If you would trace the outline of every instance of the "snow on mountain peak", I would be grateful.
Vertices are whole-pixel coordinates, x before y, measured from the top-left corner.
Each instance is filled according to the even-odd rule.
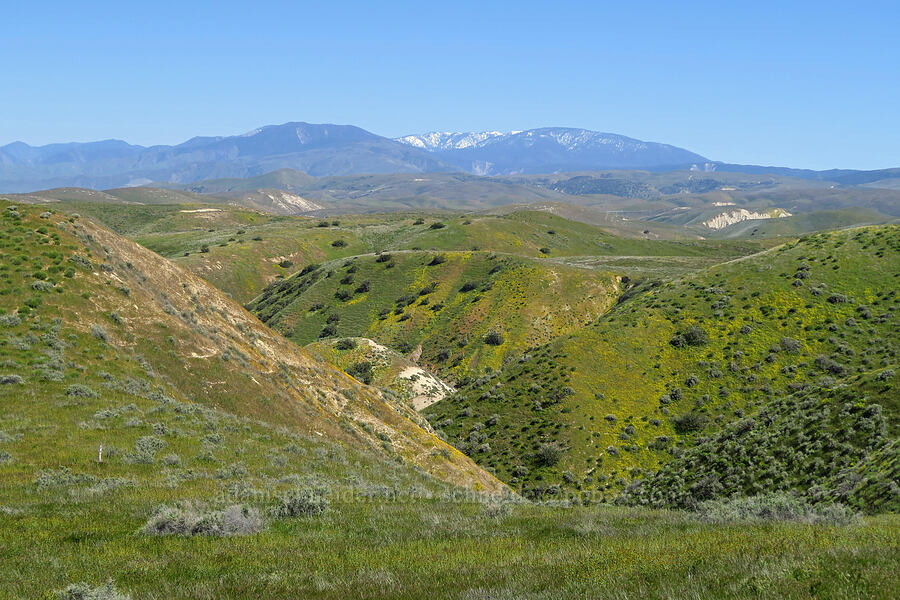
[[[473,132],[440,132],[436,131],[418,135],[408,135],[394,140],[415,147],[431,151],[438,151],[469,148],[479,146],[486,142],[496,138],[510,135],[499,131]]]
[[[442,132],[436,131],[423,134],[414,134],[394,139],[399,142],[415,147],[433,152],[481,147],[503,139],[518,138],[525,140],[530,144],[539,139],[552,140],[568,150],[591,145],[611,145],[620,150],[643,150],[647,148],[647,143],[623,136],[581,129],[561,128],[544,128],[528,130],[516,130],[508,132],[493,131],[473,132]]]

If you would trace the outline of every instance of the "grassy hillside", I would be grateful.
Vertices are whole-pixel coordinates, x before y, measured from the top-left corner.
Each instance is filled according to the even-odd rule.
[[[207,197],[185,191],[156,188],[139,187],[110,189],[102,191],[82,188],[57,188],[22,194],[9,195],[9,198],[17,202],[37,203],[82,202],[98,202],[117,205],[130,204],[149,205],[194,204],[212,204],[222,201],[214,197]]]
[[[42,212],[37,207],[0,208],[4,227],[0,307],[3,311],[5,375],[13,384],[0,387],[0,393],[29,403],[70,391],[71,387],[86,386],[93,393],[104,387],[131,390],[153,398],[195,403],[243,417],[262,420],[307,435],[322,435],[328,439],[377,454],[411,462],[449,480],[486,489],[501,489],[498,483],[459,457],[411,420],[419,417],[403,404],[381,396],[323,362],[318,361],[261,325],[254,317],[203,281],[151,252],[88,221]]]
[[[58,188],[22,194],[7,195],[9,200],[22,203],[53,204],[101,203],[120,207],[125,206],[159,206],[163,205],[214,206],[232,206],[282,215],[298,215],[323,210],[325,206],[286,191],[278,189],[256,189],[219,195],[207,194],[203,195],[187,191],[154,187],[128,187],[100,191],[82,188]]]
[[[653,172],[637,170],[606,170],[601,171],[512,176],[505,179],[560,191],[573,196],[596,195],[611,195],[635,199],[650,199],[681,194],[697,194],[715,191],[764,192],[798,189],[827,189],[832,183],[827,181],[815,181],[785,175],[716,171],[711,172],[683,171],[669,171]]]
[[[630,217],[626,211],[605,210],[601,207],[592,207],[564,202],[542,202],[524,205],[518,204],[497,207],[483,212],[494,215],[503,215],[526,211],[537,211],[546,212],[568,220],[601,227],[605,232],[621,237],[656,240],[672,240],[701,239],[702,235],[679,226],[647,221]]]
[[[858,375],[884,376],[885,385],[868,387],[859,399],[866,404],[880,403],[890,431],[900,416],[892,369],[897,365],[897,285],[900,278],[900,227],[886,226],[817,234],[758,255],[731,261],[669,283],[647,282],[628,291],[613,309],[589,326],[529,352],[524,359],[496,373],[486,373],[453,397],[427,408],[424,414],[448,439],[504,479],[532,494],[589,491],[613,498],[629,483],[659,468],[702,437],[716,434],[724,425],[750,415],[772,401],[818,386],[826,391],[849,382]]]
[[[287,168],[246,179],[227,179],[202,181],[178,186],[182,189],[208,194],[232,196],[261,189],[285,190],[323,205],[329,214],[366,213],[418,210],[478,210],[515,202],[531,202],[562,199],[562,194],[547,189],[491,178],[459,173],[407,173],[314,177]]]
[[[673,455],[673,459],[657,472],[627,487],[624,500],[632,504],[663,506],[694,507],[701,502],[720,497],[747,497],[775,491],[797,491],[815,502],[835,502],[872,512],[900,511],[900,446],[897,442],[900,380],[892,370],[879,370],[838,388],[818,384],[789,396],[766,402],[758,411],[732,423],[691,448]]]
[[[115,230],[196,273],[238,301],[245,304],[261,293],[265,285],[297,271],[308,264],[379,251],[406,250],[484,250],[544,258],[580,260],[579,256],[642,256],[651,264],[673,262],[671,257],[682,257],[692,265],[703,266],[760,250],[757,243],[738,241],[658,241],[651,239],[623,239],[609,234],[605,229],[537,211],[516,211],[501,215],[463,215],[456,213],[361,215],[328,218],[281,217],[233,207],[211,206],[117,206],[103,203],[64,204],[60,207],[92,216]],[[618,272],[633,275],[627,259]]]
[[[363,256],[332,262],[272,285],[248,307],[266,323],[302,345],[323,337],[366,336],[404,354],[416,352],[418,362],[454,380],[476,370],[501,368],[505,361],[515,358],[527,348],[573,331],[595,318],[613,303],[620,286],[613,275],[544,264],[538,261],[484,252],[400,252]]]
[[[706,264],[758,251],[758,244],[743,242],[695,241],[673,242],[618,238],[597,227],[538,212],[529,211],[500,216],[439,213],[427,216],[403,214],[340,217],[336,219],[300,219],[270,220],[263,223],[217,228],[213,232],[199,233],[195,230],[182,233],[143,235],[135,238],[142,244],[173,259],[221,288],[238,301],[247,302],[262,292],[265,284],[310,264],[375,252],[403,250],[461,250],[488,251],[547,259],[581,256],[676,256],[693,258]],[[208,252],[200,252],[206,245]]]

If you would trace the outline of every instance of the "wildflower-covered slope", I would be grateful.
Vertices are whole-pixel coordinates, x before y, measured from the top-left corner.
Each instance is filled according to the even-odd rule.
[[[900,227],[884,226],[818,234],[666,283],[646,282],[627,291],[613,309],[581,330],[534,349],[504,369],[481,376],[453,397],[427,408],[425,414],[441,434],[505,480],[531,494],[591,491],[612,499],[632,481],[646,477],[694,445],[734,421],[776,409],[770,404],[795,394],[816,399],[836,415],[847,396],[833,390],[856,385],[856,377],[874,378],[877,384],[850,388],[863,414],[869,404],[880,404],[886,435],[896,437],[900,411],[896,389],[900,268]],[[855,447],[847,456],[867,447],[859,436],[853,436]]]
[[[265,323],[302,345],[320,338],[354,336],[367,337],[404,354],[414,353],[417,361],[446,377],[457,379],[477,369],[498,368],[531,346],[547,342],[559,335],[575,331],[611,306],[619,292],[619,279],[612,274],[550,264],[520,257],[484,252],[410,252],[402,251],[355,257],[304,269],[297,275],[271,285],[247,307]]]

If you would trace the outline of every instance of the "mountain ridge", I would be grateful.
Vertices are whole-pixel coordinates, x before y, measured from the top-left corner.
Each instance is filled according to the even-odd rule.
[[[317,124],[291,122],[278,125],[269,125],[239,135],[219,137],[194,137],[178,145],[135,146],[116,140],[89,143],[54,144],[33,147],[18,141],[0,148],[0,188],[7,192],[28,191],[43,187],[74,187],[104,188],[143,185],[156,181],[179,183],[209,179],[254,176],[282,168],[293,168],[314,175],[363,173],[444,172],[456,170],[451,166],[443,163],[427,152],[407,146],[351,125]]]
[[[587,168],[644,168],[693,165],[710,162],[704,156],[671,145],[639,140],[622,135],[567,127],[544,127],[504,133],[494,131],[449,133],[435,132],[419,135],[409,135],[395,140],[403,143],[432,152],[442,159],[466,171],[484,175],[502,175],[577,170]]]

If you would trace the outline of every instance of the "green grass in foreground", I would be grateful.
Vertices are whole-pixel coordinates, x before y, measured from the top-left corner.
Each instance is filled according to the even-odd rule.
[[[244,537],[216,538],[151,537],[138,534],[150,504],[130,497],[126,510],[108,499],[80,506],[67,499],[43,503],[27,514],[4,516],[0,529],[3,559],[0,568],[4,598],[37,598],[76,579],[97,585],[112,577],[119,589],[139,598],[634,598],[726,598],[895,598],[900,591],[896,578],[900,532],[897,516],[883,516],[844,526],[785,524],[710,524],[698,522],[686,514],[611,508],[514,507],[507,513],[475,504],[450,504],[433,500],[334,504],[326,516],[273,522],[265,532]]]

